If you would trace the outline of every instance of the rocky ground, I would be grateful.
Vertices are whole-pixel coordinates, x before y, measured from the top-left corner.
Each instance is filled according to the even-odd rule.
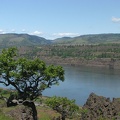
[[[113,98],[113,100],[110,100],[110,98],[102,97],[104,96],[99,96],[93,93],[92,92],[89,96],[89,97],[84,105],[77,114],[78,115],[71,118],[65,120],[120,120],[120,98]],[[32,116],[32,112],[31,109],[22,105],[18,105],[13,107],[8,107],[7,109],[5,102],[4,103],[1,99],[0,102],[0,115],[1,113],[4,114],[6,116],[7,116],[13,120],[33,120]],[[61,120],[61,118],[60,114],[48,107],[43,104],[40,104],[36,103],[37,110],[38,114],[38,120]],[[2,118],[1,120],[3,120]]]
[[[102,96],[99,96],[93,93],[91,93],[84,106],[83,105],[84,113],[83,115],[82,113],[82,120],[120,120],[120,99],[118,98],[113,98],[112,102],[110,99],[111,98],[106,98]]]

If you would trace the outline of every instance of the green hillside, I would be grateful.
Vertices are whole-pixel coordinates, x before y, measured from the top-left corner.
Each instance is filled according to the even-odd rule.
[[[0,34],[0,48],[8,47],[13,46],[31,46],[35,45],[48,44],[50,43],[50,41],[45,39],[45,38],[40,37],[32,35],[24,34]]]
[[[91,44],[99,44],[104,43],[102,44],[107,43],[120,43],[120,34],[92,34],[90,35],[83,35],[76,37],[71,38],[67,37],[59,38],[54,40],[54,43],[57,44],[70,44],[68,45],[72,44],[70,45],[81,44],[88,44],[86,45]]]
[[[53,44],[70,45],[93,45],[98,44],[115,43],[120,43],[120,34],[99,34],[83,35],[75,37],[64,37],[53,40],[48,40],[42,37],[37,36],[33,35],[23,34],[16,34],[10,33],[8,34],[0,34],[0,49],[7,47],[16,46],[18,47],[23,46],[31,46],[46,45]]]

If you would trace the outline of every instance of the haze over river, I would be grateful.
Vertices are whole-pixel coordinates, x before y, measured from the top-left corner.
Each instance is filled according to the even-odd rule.
[[[64,67],[65,73],[65,81],[63,82],[61,82],[59,86],[53,86],[49,89],[45,90],[43,93],[44,96],[55,96],[53,95],[67,97],[70,99],[75,99],[77,104],[79,105],[83,105],[86,101],[90,93],[93,92],[98,95],[104,96],[106,97],[110,97],[111,99],[114,97],[120,97],[120,70],[113,70],[102,68],[84,67],[78,66],[80,67],[66,66]]]

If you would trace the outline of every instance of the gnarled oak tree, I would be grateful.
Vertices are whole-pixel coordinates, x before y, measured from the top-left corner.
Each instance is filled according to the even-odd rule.
[[[18,96],[17,100],[21,99],[23,100],[23,104],[28,106],[32,108],[34,120],[37,120],[37,111],[34,103],[33,100],[43,93],[41,92],[47,88],[51,87],[51,86],[59,83],[59,81],[64,81],[64,71],[61,66],[52,66],[54,65],[47,66],[44,62],[37,58],[38,59],[30,60],[25,58],[21,58],[17,57],[17,49],[15,48],[7,48],[9,49],[4,49],[0,55],[0,74],[1,78],[0,79],[0,83],[4,84],[6,86],[12,85],[17,91],[18,92]],[[10,106],[10,103],[13,101],[8,100],[8,106]]]

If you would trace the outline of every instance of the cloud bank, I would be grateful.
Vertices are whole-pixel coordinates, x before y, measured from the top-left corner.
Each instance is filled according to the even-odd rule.
[[[120,18],[114,17],[112,17],[112,22],[119,23],[120,22]]]
[[[0,30],[0,34],[5,34],[5,31],[1,29]]]
[[[67,32],[65,33],[53,33],[53,36],[58,37],[73,37],[81,35],[78,33],[71,33]]]
[[[39,35],[37,36],[43,35],[43,32],[39,31],[35,30],[37,31],[35,31],[29,34],[34,35]]]

